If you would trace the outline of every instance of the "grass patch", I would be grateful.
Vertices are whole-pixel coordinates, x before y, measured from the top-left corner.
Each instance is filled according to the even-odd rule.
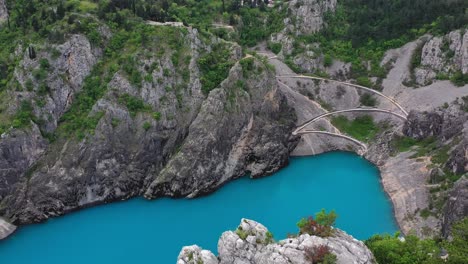
[[[354,138],[364,142],[368,141],[376,136],[380,129],[374,122],[372,117],[368,115],[357,117],[357,118],[353,120],[349,120],[347,117],[343,116],[334,117],[331,121],[333,125],[343,132]]]

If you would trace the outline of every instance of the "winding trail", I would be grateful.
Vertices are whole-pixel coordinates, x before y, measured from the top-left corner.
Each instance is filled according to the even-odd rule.
[[[390,114],[395,116],[401,119],[406,121],[407,117],[404,116],[393,112],[389,110],[385,110],[376,108],[356,108],[352,109],[349,109],[330,112],[325,113],[315,117],[307,121],[303,124],[298,127],[294,130],[292,134],[295,135],[299,134],[301,130],[302,130],[307,126],[322,118],[332,115],[343,113],[352,112],[377,112]]]
[[[408,112],[404,110],[404,109],[397,101],[382,93],[370,88],[363,86],[355,84],[325,78],[302,75],[298,75],[294,74],[295,75],[280,75],[275,77],[278,78],[289,78],[304,79],[308,79],[333,82],[347,86],[350,86],[355,88],[362,89],[380,96],[388,100],[393,104],[406,116],[408,116]]]

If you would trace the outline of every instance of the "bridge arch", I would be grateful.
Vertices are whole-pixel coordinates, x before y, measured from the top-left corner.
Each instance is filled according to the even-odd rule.
[[[349,86],[367,91],[373,93],[382,97],[386,99],[392,103],[394,105],[406,116],[408,116],[408,112],[404,110],[404,109],[397,101],[382,93],[370,88],[361,85],[350,83],[319,77],[308,76],[302,75],[277,75],[276,78],[288,78],[305,79],[309,79],[333,82],[344,85]]]
[[[297,133],[298,134],[300,135],[305,134],[320,134],[338,137],[346,139],[358,145],[363,148],[363,151],[366,152],[367,150],[367,145],[364,143],[360,141],[349,136],[348,136],[341,134],[331,132],[314,130],[303,130]]]
[[[309,125],[325,117],[337,114],[351,112],[376,112],[390,114],[395,116],[405,121],[408,119],[405,116],[395,113],[391,111],[382,109],[374,108],[353,108],[355,109],[337,110],[339,111],[327,112],[325,113],[315,117],[305,122],[294,130],[292,134],[295,135],[299,134],[301,130],[305,128]]]

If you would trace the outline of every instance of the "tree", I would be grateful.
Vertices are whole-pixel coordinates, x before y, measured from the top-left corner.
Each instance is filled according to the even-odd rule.
[[[331,213],[326,213],[325,209],[322,209],[321,211],[315,214],[315,218],[318,224],[325,226],[330,226],[330,227],[335,225],[335,223],[337,216],[336,212],[333,210],[329,212]]]

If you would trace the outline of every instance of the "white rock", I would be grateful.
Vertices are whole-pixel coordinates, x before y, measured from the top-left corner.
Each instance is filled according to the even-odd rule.
[[[268,230],[261,224],[252,220],[242,219],[238,228],[248,235],[245,241],[241,239],[236,232],[228,231],[223,233],[218,243],[219,262],[205,262],[203,263],[234,264],[269,264],[273,263],[280,264],[304,264],[309,262],[305,257],[304,249],[324,245],[328,247],[331,252],[337,256],[337,263],[342,264],[356,263],[361,264],[370,263],[374,263],[374,258],[369,249],[365,246],[363,242],[357,240],[340,230],[336,229],[333,237],[322,238],[305,234],[295,238],[290,238],[279,241],[276,243],[266,244],[265,240]],[[199,256],[200,248],[196,246],[182,248],[177,264],[187,264],[193,262],[187,262],[190,253],[195,260],[195,256]],[[208,260],[212,261],[213,257]]]

